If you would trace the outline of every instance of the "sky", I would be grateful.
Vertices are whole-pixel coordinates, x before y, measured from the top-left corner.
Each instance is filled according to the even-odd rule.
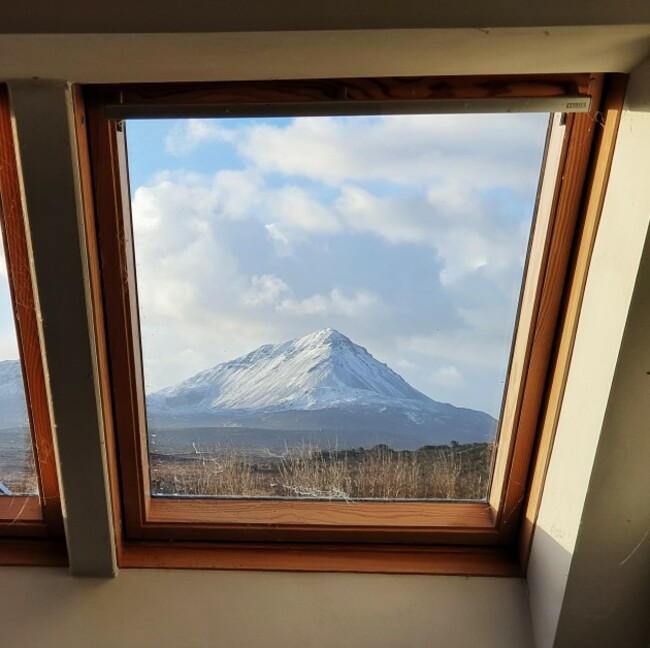
[[[189,120],[129,120],[127,134],[146,389],[152,391],[174,384],[197,372],[246,353],[263,344],[285,341],[329,326],[339,330],[403,376],[406,381],[434,399],[498,416],[548,119],[544,114],[506,114]],[[0,250],[0,359],[18,358],[3,256]]]
[[[11,359],[18,359],[18,352],[15,327],[9,289],[7,270],[2,236],[0,236],[0,361]]]
[[[498,414],[507,364],[548,120],[543,114],[502,114],[187,120],[131,120],[126,124],[146,386],[148,392],[177,383],[195,373],[248,352],[265,343],[282,342],[331,325],[403,376],[410,384],[436,400]]]

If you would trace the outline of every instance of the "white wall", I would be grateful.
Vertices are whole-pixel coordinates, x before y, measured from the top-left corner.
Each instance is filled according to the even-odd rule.
[[[363,575],[182,571],[168,570],[122,570],[115,580],[74,579],[61,569],[0,568],[0,645],[4,648],[100,648],[153,647],[204,648],[208,646],[284,648],[379,648],[383,647],[498,648],[530,648],[532,644],[524,581],[517,579]]]
[[[29,0],[26,7],[20,3],[8,3],[4,6],[0,33],[110,33],[247,32],[282,31],[420,28],[468,29],[475,28],[622,25],[647,24],[650,20],[650,5],[642,0],[592,0],[587,3],[562,0],[546,0],[542,2],[517,2],[509,0],[487,3],[483,0],[464,0],[460,6],[457,0],[401,0],[374,0],[370,2],[350,2],[346,0],[307,3],[302,0],[273,0],[271,9],[267,0],[242,0],[237,3],[215,2],[211,0],[188,0],[179,12],[177,0],[156,0],[155,4],[128,0],[68,0],[64,3],[54,3],[50,0]]]
[[[650,623],[647,618],[650,601],[650,542],[646,542],[650,525],[650,376],[650,241],[646,240],[650,218],[650,60],[631,76],[608,188],[589,273],[570,371],[532,550],[528,576],[537,646],[612,646],[624,632],[624,646],[647,646],[650,639]]]
[[[528,73],[628,71],[646,55],[649,49],[650,25],[617,25],[613,26],[547,27],[513,27],[489,29],[366,29],[360,30],[245,33],[149,33],[140,35],[126,34],[0,34],[0,79],[50,79],[89,83],[165,81],[197,81],[274,78],[315,78],[369,76],[397,76]]]

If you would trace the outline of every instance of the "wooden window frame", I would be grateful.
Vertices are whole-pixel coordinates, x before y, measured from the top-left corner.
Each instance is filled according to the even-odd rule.
[[[518,575],[526,555],[520,555],[523,511],[535,510],[529,488],[531,468],[536,475],[547,460],[551,443],[540,449],[538,440],[550,386],[560,378],[556,358],[578,253],[585,245],[584,232],[595,233],[585,225],[585,197],[605,190],[607,176],[594,176],[592,168],[610,164],[617,128],[607,130],[608,141],[597,127],[611,113],[617,121],[623,94],[620,79],[605,79],[603,75],[577,74],[532,76],[322,80],[88,86],[76,94],[76,122],[80,153],[96,328],[118,546],[118,563],[124,567],[188,567],[504,575]],[[391,110],[418,112],[418,102],[519,101],[568,98],[592,99],[589,112],[567,114],[556,165],[537,198],[549,210],[548,233],[530,252],[528,265],[536,264],[540,273],[524,288],[518,319],[527,318],[529,325],[523,335],[516,327],[507,392],[502,418],[505,422],[494,467],[497,475],[487,502],[355,502],[284,500],[228,500],[151,498],[149,487],[147,441],[134,257],[131,225],[126,144],[120,118],[155,116],[217,116],[235,109],[247,114],[367,114],[390,102]]]
[[[0,564],[21,565],[63,565],[67,562],[63,537],[63,523],[56,460],[48,402],[28,241],[12,125],[9,95],[6,86],[0,84],[0,234],[3,239],[12,305],[22,370],[39,494],[32,496],[0,496]]]

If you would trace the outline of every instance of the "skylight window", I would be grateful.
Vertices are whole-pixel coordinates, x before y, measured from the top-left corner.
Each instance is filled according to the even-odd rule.
[[[10,564],[34,564],[40,560],[59,564],[65,557],[62,544],[54,538],[62,537],[63,527],[56,465],[41,353],[26,230],[10,114],[9,98],[6,88],[0,84],[0,564],[8,559]],[[43,542],[38,546],[39,555],[34,544],[22,547],[6,537],[48,537],[52,540]]]
[[[85,89],[95,214],[89,225],[93,280],[101,299],[97,331],[106,404],[114,418],[113,480],[121,498],[125,565],[201,565],[457,573],[512,574],[518,570],[511,546],[518,533],[554,349],[585,187],[602,81],[592,75],[557,75],[550,77],[363,79],[103,87]],[[148,543],[175,540],[174,546]]]
[[[338,499],[428,499],[485,500],[487,494],[549,115],[515,113],[492,115],[405,115],[229,119],[129,120],[126,125],[148,429],[152,494],[181,495]]]

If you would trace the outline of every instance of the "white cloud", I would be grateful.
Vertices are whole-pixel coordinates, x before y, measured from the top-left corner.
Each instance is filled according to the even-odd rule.
[[[287,257],[293,254],[295,240],[293,240],[290,234],[285,233],[282,227],[276,223],[270,223],[265,225],[265,229],[268,236],[278,257]]]
[[[432,374],[430,380],[435,384],[444,387],[456,387],[461,386],[464,382],[461,372],[454,365],[441,367]]]
[[[267,232],[279,256],[293,255],[297,246],[315,234],[329,236],[343,230],[372,232],[393,243],[425,244],[433,247],[444,262],[440,278],[448,285],[466,273],[484,266],[496,275],[523,264],[522,252],[528,232],[525,227],[518,229],[500,216],[499,200],[489,194],[496,189],[506,190],[512,203],[512,192],[533,191],[538,179],[545,117],[541,115],[512,114],[504,115],[420,115],[342,118],[301,118],[288,122],[225,127],[208,120],[189,120],[175,127],[170,136],[186,149],[216,141],[229,141],[260,174],[278,173],[332,185],[340,196],[329,206],[303,186],[294,183],[263,192],[259,183],[249,192],[235,191],[236,197],[252,196],[265,206]],[[358,183],[381,182],[387,186],[404,185],[414,188],[410,193],[384,196]],[[250,206],[230,209],[236,217]],[[519,216],[524,222],[531,215],[524,213]]]
[[[261,276],[253,276],[251,279],[251,288],[243,295],[242,299],[245,304],[255,307],[262,305],[271,304],[276,305],[290,293],[289,286],[281,279],[272,275],[263,275]]]
[[[412,115],[381,117],[311,117],[295,119],[286,125],[252,123],[246,126],[223,126],[214,120],[190,119],[175,125],[164,141],[167,151],[175,156],[186,155],[205,144],[226,142],[232,144],[244,158],[262,171],[309,178],[333,185],[344,183],[376,180],[409,185],[436,182],[441,179],[454,177],[461,184],[481,188],[504,186],[516,189],[534,189],[538,178],[542,140],[538,134],[548,120],[544,115],[518,114],[497,114],[493,115]]]
[[[451,331],[437,331],[429,334],[417,335],[398,339],[398,347],[405,352],[414,353],[445,361],[449,361],[467,365],[488,366],[496,369],[503,370],[508,357],[509,345],[500,339],[493,339],[483,334],[481,330],[464,328]]]
[[[426,223],[418,223],[418,214],[412,211],[397,198],[378,198],[368,191],[354,185],[343,185],[336,205],[337,209],[349,229],[374,233],[393,243],[430,243],[431,237],[430,228],[426,228]]]
[[[341,228],[335,213],[316,200],[307,190],[293,185],[288,185],[272,192],[272,197],[268,202],[268,207],[271,217],[277,222],[299,229],[303,232],[319,234],[330,234],[340,231]]]
[[[170,154],[179,157],[188,155],[205,143],[210,142],[232,142],[235,136],[234,131],[218,126],[214,121],[198,119],[188,119],[176,124],[171,130],[165,138],[165,149]]]
[[[529,154],[539,144],[539,126],[546,119],[540,115],[504,115],[426,115],[361,118],[331,118],[317,117],[294,120],[287,126],[256,125],[243,130],[237,142],[240,153],[263,171],[306,177],[334,185],[349,182],[376,180],[409,185],[434,182],[439,178],[454,177],[461,183],[483,188],[506,185],[518,189],[530,189],[537,181],[541,151],[537,157]]]
[[[224,346],[227,356],[247,350],[251,339],[263,339],[263,327],[239,317],[232,307],[245,287],[247,281],[240,275],[237,255],[225,244],[230,225],[247,221],[247,213],[242,206],[251,203],[248,189],[256,184],[248,179],[228,173],[200,181],[194,176],[164,174],[154,185],[137,189],[133,202],[133,215],[139,297],[148,388],[159,388],[185,378],[191,373],[228,358],[223,356]],[[195,360],[199,354],[203,356],[202,366]],[[237,197],[237,191],[242,193],[241,202]],[[176,357],[178,362],[170,362],[170,357]]]
[[[302,300],[288,299],[282,301],[279,306],[279,310],[294,315],[341,315],[352,318],[361,316],[368,317],[379,303],[379,299],[369,291],[359,291],[351,295],[347,295],[337,288],[324,295],[316,294]]]
[[[270,216],[259,205],[261,193],[273,191],[251,180],[246,174],[222,174],[202,179],[184,174],[162,174],[153,185],[137,189],[133,202],[134,234],[147,388],[156,389],[185,378],[191,373],[244,353],[261,344],[307,333],[333,321],[340,327],[354,318],[364,317],[379,304],[379,299],[370,290],[331,285],[325,290],[302,290],[300,297],[286,281],[270,273],[248,272],[246,266],[276,258],[268,233],[279,231],[264,220]],[[260,260],[250,247],[250,240],[267,241]],[[305,276],[309,276],[309,258],[298,258]],[[240,241],[236,236],[241,230],[247,233]],[[298,204],[307,204],[303,196],[298,196]],[[321,227],[307,221],[307,227]],[[202,366],[196,361],[203,353]],[[255,198],[249,195],[254,186]],[[297,200],[294,193],[288,200]],[[295,228],[291,222],[286,227]]]
[[[151,200],[157,204],[164,200],[167,210],[176,210],[176,218],[181,214],[195,224],[213,218],[220,219],[240,220],[247,217],[251,209],[260,202],[261,178],[253,171],[222,170],[210,176],[180,172],[163,172],[158,174],[151,186],[136,188],[134,202],[139,210],[139,226],[144,229],[148,226],[155,227],[156,220],[160,215],[154,206],[153,211],[150,207]]]
[[[380,301],[377,296],[368,291],[358,291],[353,294],[346,294],[336,286],[325,294],[314,294],[302,299],[297,299],[286,282],[274,275],[263,275],[251,277],[251,288],[245,292],[242,298],[243,303],[255,307],[272,305],[276,311],[294,316],[303,316],[322,315],[327,316],[340,315],[352,318],[362,316],[367,317]]]
[[[342,188],[336,206],[341,222],[345,223],[348,229],[376,234],[394,244],[408,243],[432,247],[443,263],[440,273],[441,283],[449,285],[464,275],[485,267],[495,281],[517,273],[523,265],[528,235],[527,219],[517,222],[502,216],[499,205],[487,205],[475,191],[447,187],[429,191],[426,201],[416,196],[400,196],[379,198],[359,187],[347,185]]]
[[[150,281],[142,280],[140,285],[144,284],[145,289],[141,291],[146,312],[153,312],[162,317],[183,321],[188,310],[197,299],[197,287],[187,280],[177,279],[167,276],[164,281]]]

